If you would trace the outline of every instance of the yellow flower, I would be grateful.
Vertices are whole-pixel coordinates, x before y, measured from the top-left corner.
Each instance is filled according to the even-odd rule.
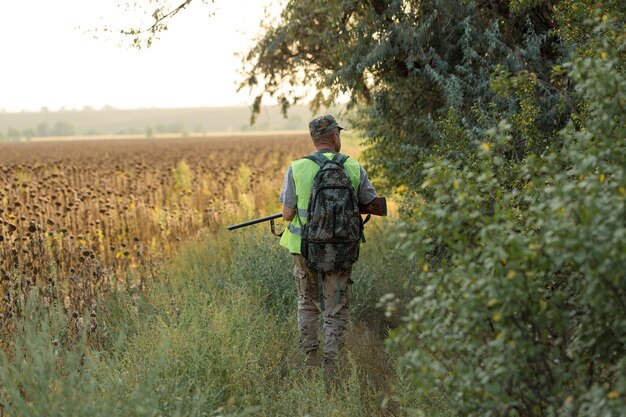
[[[605,174],[601,174],[600,177],[600,183],[604,183],[604,182],[606,178]]]
[[[615,399],[619,398],[619,392],[617,390],[613,390],[609,392],[607,396],[608,396],[609,399]]]
[[[601,51],[600,54],[601,59],[606,60],[607,55],[605,51]]]
[[[516,275],[516,272],[514,270],[510,270],[507,275],[507,278],[510,280],[514,279]]]
[[[422,272],[428,272],[429,270],[429,264],[427,263],[426,262],[423,266],[422,270],[424,271]]]
[[[490,144],[486,143],[487,142],[482,142],[480,146],[482,150],[486,152],[490,150]]]
[[[502,316],[503,315],[499,312],[496,312],[492,317],[493,320],[496,321],[496,322],[501,320]]]

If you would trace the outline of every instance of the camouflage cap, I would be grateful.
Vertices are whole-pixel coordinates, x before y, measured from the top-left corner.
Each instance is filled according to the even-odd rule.
[[[345,129],[339,125],[335,119],[332,115],[326,115],[314,119],[309,122],[309,128],[311,137],[315,138],[332,131],[334,128],[338,128],[340,130]]]

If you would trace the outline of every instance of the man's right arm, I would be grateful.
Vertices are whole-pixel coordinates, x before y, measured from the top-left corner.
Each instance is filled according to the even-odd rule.
[[[373,201],[377,196],[376,191],[370,181],[366,172],[362,166],[360,166],[360,179],[358,201],[359,199],[359,204],[367,204]]]
[[[366,172],[361,165],[361,179],[359,189],[359,207],[361,214],[372,214],[380,216],[386,216],[387,212],[386,201],[385,197],[378,197],[376,192],[367,175]]]

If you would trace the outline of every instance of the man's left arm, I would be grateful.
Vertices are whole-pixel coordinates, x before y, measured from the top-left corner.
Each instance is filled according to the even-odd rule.
[[[282,212],[282,216],[284,220],[291,221],[295,216],[296,209],[288,207],[284,205],[283,204]]]

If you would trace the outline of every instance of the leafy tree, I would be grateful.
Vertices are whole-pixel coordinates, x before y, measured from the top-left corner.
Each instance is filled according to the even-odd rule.
[[[42,122],[37,125],[36,132],[37,130],[37,136],[43,137],[51,135],[50,134],[50,130],[49,126],[47,122]]]
[[[66,122],[58,121],[60,122],[56,122],[51,132],[52,136],[71,136],[75,134],[75,130],[74,126],[67,122]]]
[[[109,26],[92,30],[96,36],[99,33],[107,33],[120,34],[126,39],[130,39],[132,46],[139,49],[143,47],[149,48],[155,40],[159,39],[160,34],[168,30],[168,24],[171,19],[188,8],[194,0],[145,0],[132,2],[124,1],[119,1],[117,5],[119,8],[123,8],[125,12],[134,16],[133,20],[134,24],[120,28],[113,28]],[[207,4],[215,2],[213,0],[195,0],[195,2]]]
[[[18,129],[11,127],[10,126],[7,130],[6,136],[9,141],[16,141],[20,139],[21,137],[21,133]]]
[[[25,139],[29,140],[36,136],[36,132],[35,129],[31,128],[27,128],[22,131],[22,135]]]
[[[418,1],[371,1],[357,0],[340,2],[292,0],[286,6],[279,24],[269,29],[246,57],[247,78],[242,85],[259,86],[261,90],[254,107],[256,112],[264,94],[276,97],[285,108],[305,97],[300,93],[303,85],[312,85],[317,92],[313,107],[330,103],[341,94],[349,93],[351,106],[361,109],[352,122],[364,131],[374,146],[369,155],[377,170],[390,180],[390,184],[419,183],[419,164],[425,155],[449,151],[435,123],[453,109],[469,134],[479,134],[500,118],[515,114],[522,105],[520,97],[497,94],[492,88],[492,74],[497,71],[503,78],[524,75],[539,87],[525,105],[541,109],[533,123],[536,130],[550,133],[562,127],[567,119],[566,89],[553,88],[551,81],[552,67],[559,56],[560,40],[552,34],[556,26],[552,1],[535,2],[533,7],[512,9],[508,1],[472,1],[440,0]],[[527,153],[542,150],[546,140],[528,144],[522,132],[515,131],[517,145],[509,157],[519,160]]]
[[[622,272],[626,262],[626,177],[623,172],[626,165],[626,113],[624,109],[626,77],[614,69],[618,61],[614,50],[604,58],[577,58],[569,67],[569,79],[576,83],[576,93],[583,97],[587,114],[584,131],[571,122],[558,133],[563,148],[525,159],[518,170],[526,185],[520,190],[506,188],[497,173],[505,162],[499,151],[513,140],[510,124],[504,122],[484,136],[478,156],[469,164],[438,157],[426,162],[424,187],[431,195],[420,208],[404,246],[423,267],[423,283],[409,307],[406,327],[398,331],[393,346],[406,352],[403,360],[411,389],[404,394],[407,405],[426,407],[435,392],[443,390],[444,396],[455,399],[452,408],[460,415],[511,415],[616,416],[624,414],[626,387],[626,277]],[[601,24],[598,31],[611,29]],[[440,414],[435,408],[429,415]]]

